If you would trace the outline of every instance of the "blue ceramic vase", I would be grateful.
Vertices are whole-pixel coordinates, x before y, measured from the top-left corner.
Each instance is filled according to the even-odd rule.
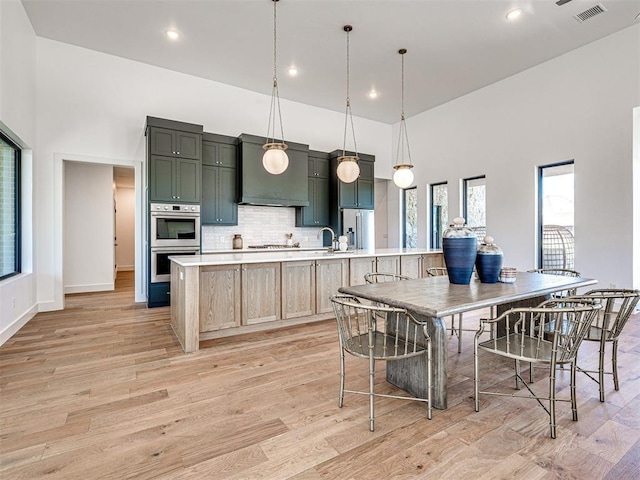
[[[469,284],[475,263],[477,250],[477,240],[474,236],[464,238],[443,238],[443,248],[444,258],[450,282],[454,284]]]
[[[485,236],[482,243],[478,247],[477,255],[475,263],[478,277],[482,283],[497,283],[502,266],[503,258],[503,253],[501,249],[493,243],[493,237],[489,236]]]
[[[464,219],[460,217],[454,218],[454,225],[450,226],[443,234],[443,252],[450,283],[457,284],[469,284],[475,263],[477,251],[477,239],[472,230],[464,225]]]

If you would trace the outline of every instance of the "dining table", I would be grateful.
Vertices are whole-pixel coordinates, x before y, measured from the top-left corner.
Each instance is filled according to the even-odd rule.
[[[389,282],[340,287],[339,292],[388,306],[405,309],[420,322],[425,324],[432,343],[432,403],[435,408],[447,409],[447,348],[448,336],[445,318],[452,315],[495,306],[498,314],[515,307],[532,307],[551,297],[555,293],[589,286],[598,283],[595,279],[526,272],[518,272],[515,283],[482,283],[474,277],[469,284],[452,284],[447,276],[437,276]],[[427,373],[420,356],[387,362],[386,380],[416,397],[427,398]]]

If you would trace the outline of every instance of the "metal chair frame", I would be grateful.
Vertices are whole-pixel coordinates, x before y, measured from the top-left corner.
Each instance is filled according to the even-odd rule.
[[[374,432],[374,397],[381,397],[427,402],[427,418],[432,419],[432,350],[431,341],[425,325],[417,321],[410,313],[403,309],[362,304],[356,297],[345,295],[333,295],[331,300],[337,323],[340,345],[340,376],[339,407],[342,408],[344,401],[344,393],[364,394],[369,396],[369,409],[370,431]],[[376,360],[391,361],[424,355],[427,372],[427,399],[422,398],[376,393],[374,389],[375,365]],[[345,389],[345,352],[360,358],[369,360],[369,390],[364,391]]]
[[[389,282],[394,281],[409,280],[412,278],[394,273],[367,273],[364,275],[364,279],[367,284],[371,284]]]
[[[539,273],[546,274],[569,277],[577,278],[581,276],[581,274],[574,270],[563,268],[540,268],[538,269],[528,270],[528,273]],[[552,298],[562,298],[570,296],[576,295],[576,288],[556,292],[552,294]]]
[[[594,321],[584,340],[586,341],[599,342],[599,361],[598,370],[588,370],[578,367],[577,369],[599,385],[599,398],[601,402],[605,402],[604,381],[604,375],[613,375],[614,389],[619,391],[619,384],[617,354],[619,337],[623,329],[640,300],[640,291],[627,289],[596,289],[574,298],[595,299],[602,303],[604,307]],[[607,343],[612,343],[612,371],[605,371],[605,352]],[[597,379],[590,374],[599,374]]]
[[[483,394],[535,399],[549,416],[551,437],[556,439],[556,401],[570,402],[574,421],[578,420],[575,382],[577,368],[576,359],[579,346],[587,334],[595,317],[602,306],[593,300],[568,298],[548,300],[533,308],[513,308],[495,318],[481,319],[481,325],[475,336],[474,345],[474,386],[475,412],[479,411],[479,395]],[[528,391],[527,395],[479,390],[479,349],[515,360],[515,388],[520,391],[522,383]],[[525,361],[531,364],[545,364],[550,366],[549,375],[549,396],[537,396],[521,376],[520,361]],[[556,398],[556,368],[569,363],[571,368],[570,379],[570,399]],[[487,326],[495,325],[499,322],[504,322],[506,329],[504,335],[480,343],[480,337]],[[545,327],[550,324],[555,326],[550,341]],[[549,404],[548,408],[541,400],[547,400]]]

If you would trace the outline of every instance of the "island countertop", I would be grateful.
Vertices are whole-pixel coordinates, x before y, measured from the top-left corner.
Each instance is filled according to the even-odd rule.
[[[220,265],[298,261],[336,258],[381,257],[385,256],[434,254],[441,253],[442,250],[414,248],[380,248],[382,249],[358,250],[350,250],[346,252],[331,253],[326,249],[294,251],[290,250],[272,250],[261,252],[225,253],[209,253],[200,255],[182,256],[171,256],[170,260],[183,267],[211,266]]]

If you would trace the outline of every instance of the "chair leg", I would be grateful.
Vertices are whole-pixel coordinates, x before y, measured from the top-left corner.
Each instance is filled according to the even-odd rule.
[[[370,414],[370,431],[373,432],[374,430],[374,382],[375,362],[374,358],[370,354],[369,361],[369,392]]]
[[[339,404],[339,408],[343,407],[344,392],[345,380],[345,356],[343,348],[341,346],[340,351],[340,381]]]
[[[479,376],[478,348],[478,339],[476,334],[476,338],[474,340],[474,403],[475,411],[478,412],[479,410],[479,390],[478,386],[479,382],[478,376]]]
[[[427,398],[427,417],[430,421],[432,418],[432,364],[432,354],[431,343],[430,340],[427,344]]]
[[[549,392],[549,405],[550,427],[551,438],[556,439],[556,413],[555,409],[556,395],[556,390],[555,386],[556,380],[556,366],[554,361],[551,365],[550,377]]]
[[[605,343],[603,339],[600,343],[599,356],[598,378],[599,388],[599,394],[600,402],[605,402],[604,383],[604,379],[605,347]]]
[[[461,353],[462,335],[462,313],[458,314],[458,353]]]
[[[515,365],[515,386],[516,390],[520,390],[520,383],[519,383],[521,372],[519,359],[514,359]]]
[[[570,388],[571,400],[572,417],[573,421],[577,421],[578,419],[577,407],[576,394],[576,379],[577,363],[575,359],[571,364]]]
[[[612,350],[612,371],[613,373],[614,387],[617,392],[619,389],[619,383],[617,367],[617,359],[618,343],[617,339],[612,342],[613,343]]]

